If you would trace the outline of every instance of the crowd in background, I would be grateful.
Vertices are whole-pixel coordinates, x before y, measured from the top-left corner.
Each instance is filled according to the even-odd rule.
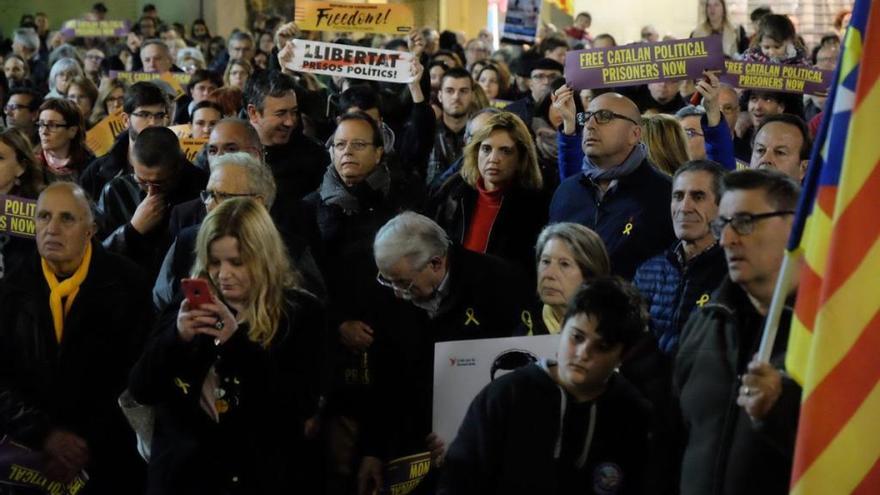
[[[200,18],[188,25],[163,18],[148,4],[123,38],[68,38],[51,11],[25,15],[8,40],[0,39],[5,127],[0,133],[0,194],[35,200],[35,240],[0,232],[0,435],[45,454],[42,474],[69,483],[84,469],[89,476],[84,493],[372,493],[383,485],[383,465],[399,457],[430,450],[433,468],[416,493],[787,493],[800,390],[783,371],[786,338],[780,337],[769,364],[753,360],[825,100],[822,96],[734,88],[708,72],[700,80],[666,81],[609,89],[573,89],[564,78],[564,59],[571,50],[618,46],[613,33],[596,32],[591,14],[580,12],[564,30],[543,24],[533,44],[496,43],[486,29],[473,38],[427,25],[400,37],[305,32],[281,17],[261,14],[223,39]],[[456,438],[440,438],[432,429],[433,350],[438,341],[560,334],[558,359],[540,361],[494,381],[475,398]],[[806,46],[789,16],[755,8],[748,27],[732,25],[724,0],[702,0],[706,18],[681,38],[720,35],[726,58],[835,69],[849,13],[845,11],[816,46]],[[290,40],[305,38],[412,53],[412,83],[398,84],[290,71],[283,56]],[[86,143],[89,129],[118,116],[125,128],[101,156]],[[165,80],[127,84],[116,73],[187,73],[182,96]],[[135,431],[125,421],[134,409],[150,412],[151,432]],[[205,145],[192,161],[181,148],[181,137],[204,139]],[[84,19],[121,19],[98,2]],[[636,43],[661,41],[656,27],[644,26]],[[123,412],[117,401],[123,393],[135,403]],[[0,493],[29,493],[0,482]]]

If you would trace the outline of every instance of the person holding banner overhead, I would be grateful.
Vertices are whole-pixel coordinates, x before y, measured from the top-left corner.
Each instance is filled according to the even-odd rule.
[[[566,309],[556,360],[542,360],[494,380],[474,399],[447,454],[439,495],[499,494],[648,494],[645,476],[651,427],[651,407],[634,386],[614,370],[621,364],[624,355],[643,335],[648,318],[638,293],[632,286],[618,278],[600,277],[589,280],[576,294]]]
[[[674,380],[687,433],[681,476],[681,495],[716,493],[745,494],[788,494],[801,389],[783,370],[794,295],[790,293],[778,327],[779,332],[768,364],[754,358],[759,346],[764,320],[771,302],[800,191],[799,185],[785,175],[770,170],[743,170],[731,173],[724,178],[718,218],[712,222],[712,228],[726,255],[728,275],[701,308],[695,310],[681,334],[679,351],[676,358]]]

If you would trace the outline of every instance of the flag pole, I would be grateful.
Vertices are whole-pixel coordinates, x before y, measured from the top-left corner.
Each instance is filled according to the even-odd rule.
[[[786,249],[775,287],[770,307],[767,315],[758,353],[758,360],[765,363],[769,362],[775,342],[782,312],[796,271],[799,267],[800,255]]]

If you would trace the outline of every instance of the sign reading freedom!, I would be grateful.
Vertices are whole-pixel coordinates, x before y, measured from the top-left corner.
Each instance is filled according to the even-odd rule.
[[[354,31],[372,33],[380,33],[399,34],[409,32],[414,24],[414,19],[412,11],[409,6],[401,4],[376,4],[327,2],[304,0],[299,0],[295,3],[294,20],[300,29],[308,31]]]
[[[721,36],[704,37],[653,43],[644,43],[606,48],[567,52],[565,67],[565,80],[575,89],[590,89],[637,85],[668,80],[693,79],[701,79],[705,70],[724,70],[724,63]]]
[[[412,54],[393,50],[377,49],[295,39],[279,54],[283,67],[289,70],[353,78],[400,83],[410,83],[413,79],[411,72]],[[289,45],[293,46],[293,55],[284,61],[284,55],[289,52]]]
[[[727,73],[721,76],[719,80],[732,86],[744,89],[785,92],[822,96],[827,96],[834,72],[803,66],[748,62],[725,61]]]

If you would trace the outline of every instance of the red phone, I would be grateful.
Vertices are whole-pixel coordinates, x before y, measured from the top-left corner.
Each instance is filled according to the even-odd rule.
[[[189,303],[190,308],[198,308],[203,304],[213,303],[214,299],[208,281],[200,278],[188,278],[181,281],[181,287],[186,298]]]

